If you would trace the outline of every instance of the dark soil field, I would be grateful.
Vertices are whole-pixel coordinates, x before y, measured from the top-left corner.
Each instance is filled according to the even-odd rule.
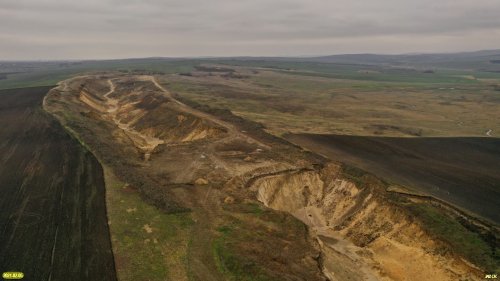
[[[389,182],[405,186],[413,190],[423,192],[453,204],[494,222],[500,225],[500,139],[475,137],[425,138],[373,137],[333,135],[300,134],[290,134],[285,137],[294,143],[335,160],[364,169],[385,179]]]
[[[39,87],[7,90],[0,91],[0,271],[19,271],[25,274],[24,280],[116,280],[114,263],[107,221],[102,168],[92,154],[88,152],[74,139],[67,134],[61,125],[41,109],[42,99],[51,87]]]

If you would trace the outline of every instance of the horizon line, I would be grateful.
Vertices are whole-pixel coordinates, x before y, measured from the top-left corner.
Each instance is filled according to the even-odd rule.
[[[290,56],[268,55],[255,56],[251,55],[221,56],[156,56],[134,57],[112,58],[107,58],[97,59],[93,58],[83,59],[73,59],[69,58],[65,59],[0,59],[0,63],[5,62],[80,62],[103,61],[133,60],[150,59],[160,59],[183,60],[210,59],[228,59],[251,58],[279,58],[283,59],[292,58],[297,58],[301,59],[314,58],[341,56],[367,55],[382,56],[407,56],[430,55],[443,55],[464,54],[468,54],[484,52],[500,52],[500,49],[479,49],[481,50],[467,51],[434,52],[419,52],[397,53],[374,53],[370,52],[350,53],[327,54],[321,55],[300,55]]]

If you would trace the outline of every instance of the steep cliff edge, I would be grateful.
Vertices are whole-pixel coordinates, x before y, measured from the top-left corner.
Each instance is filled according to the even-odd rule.
[[[256,192],[258,200],[267,206],[274,209],[289,212],[309,226],[320,245],[323,255],[322,266],[325,275],[332,280],[480,280],[483,276],[482,270],[449,251],[449,245],[432,237],[418,219],[414,217],[400,205],[391,202],[380,188],[383,184],[374,177],[368,176],[364,179],[365,184],[361,186],[343,176],[340,165],[329,164],[318,170],[287,171],[279,174],[274,173],[267,176],[261,176],[251,184],[250,189]]]

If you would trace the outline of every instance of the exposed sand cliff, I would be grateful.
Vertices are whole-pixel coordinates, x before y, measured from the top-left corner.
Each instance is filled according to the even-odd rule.
[[[252,184],[251,189],[257,191],[257,198],[267,206],[277,210],[290,212],[309,226],[322,248],[324,274],[333,280],[478,280],[478,270],[456,257],[436,253],[436,248],[441,247],[440,242],[432,240],[411,217],[396,207],[387,203],[369,186],[360,188],[352,182],[338,177],[339,169],[337,165],[332,164],[318,171],[298,171],[281,173],[259,178]]]

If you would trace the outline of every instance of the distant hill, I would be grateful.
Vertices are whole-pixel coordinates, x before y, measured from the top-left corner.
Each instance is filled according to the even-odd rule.
[[[500,71],[500,49],[498,50],[487,50],[471,52],[449,53],[423,54],[382,55],[372,54],[352,54],[325,56],[300,59],[311,62],[333,63],[352,64],[386,65],[395,66],[433,67],[450,68],[469,69],[489,71]]]
[[[419,69],[433,68],[466,69],[495,72],[500,72],[500,49],[495,50],[486,50],[470,52],[448,53],[414,54],[386,55],[378,54],[347,54],[312,57],[242,57],[224,58],[241,61],[264,61],[287,62],[310,62],[339,64],[370,65],[421,68]],[[221,58],[213,58],[210,60],[217,60]]]

